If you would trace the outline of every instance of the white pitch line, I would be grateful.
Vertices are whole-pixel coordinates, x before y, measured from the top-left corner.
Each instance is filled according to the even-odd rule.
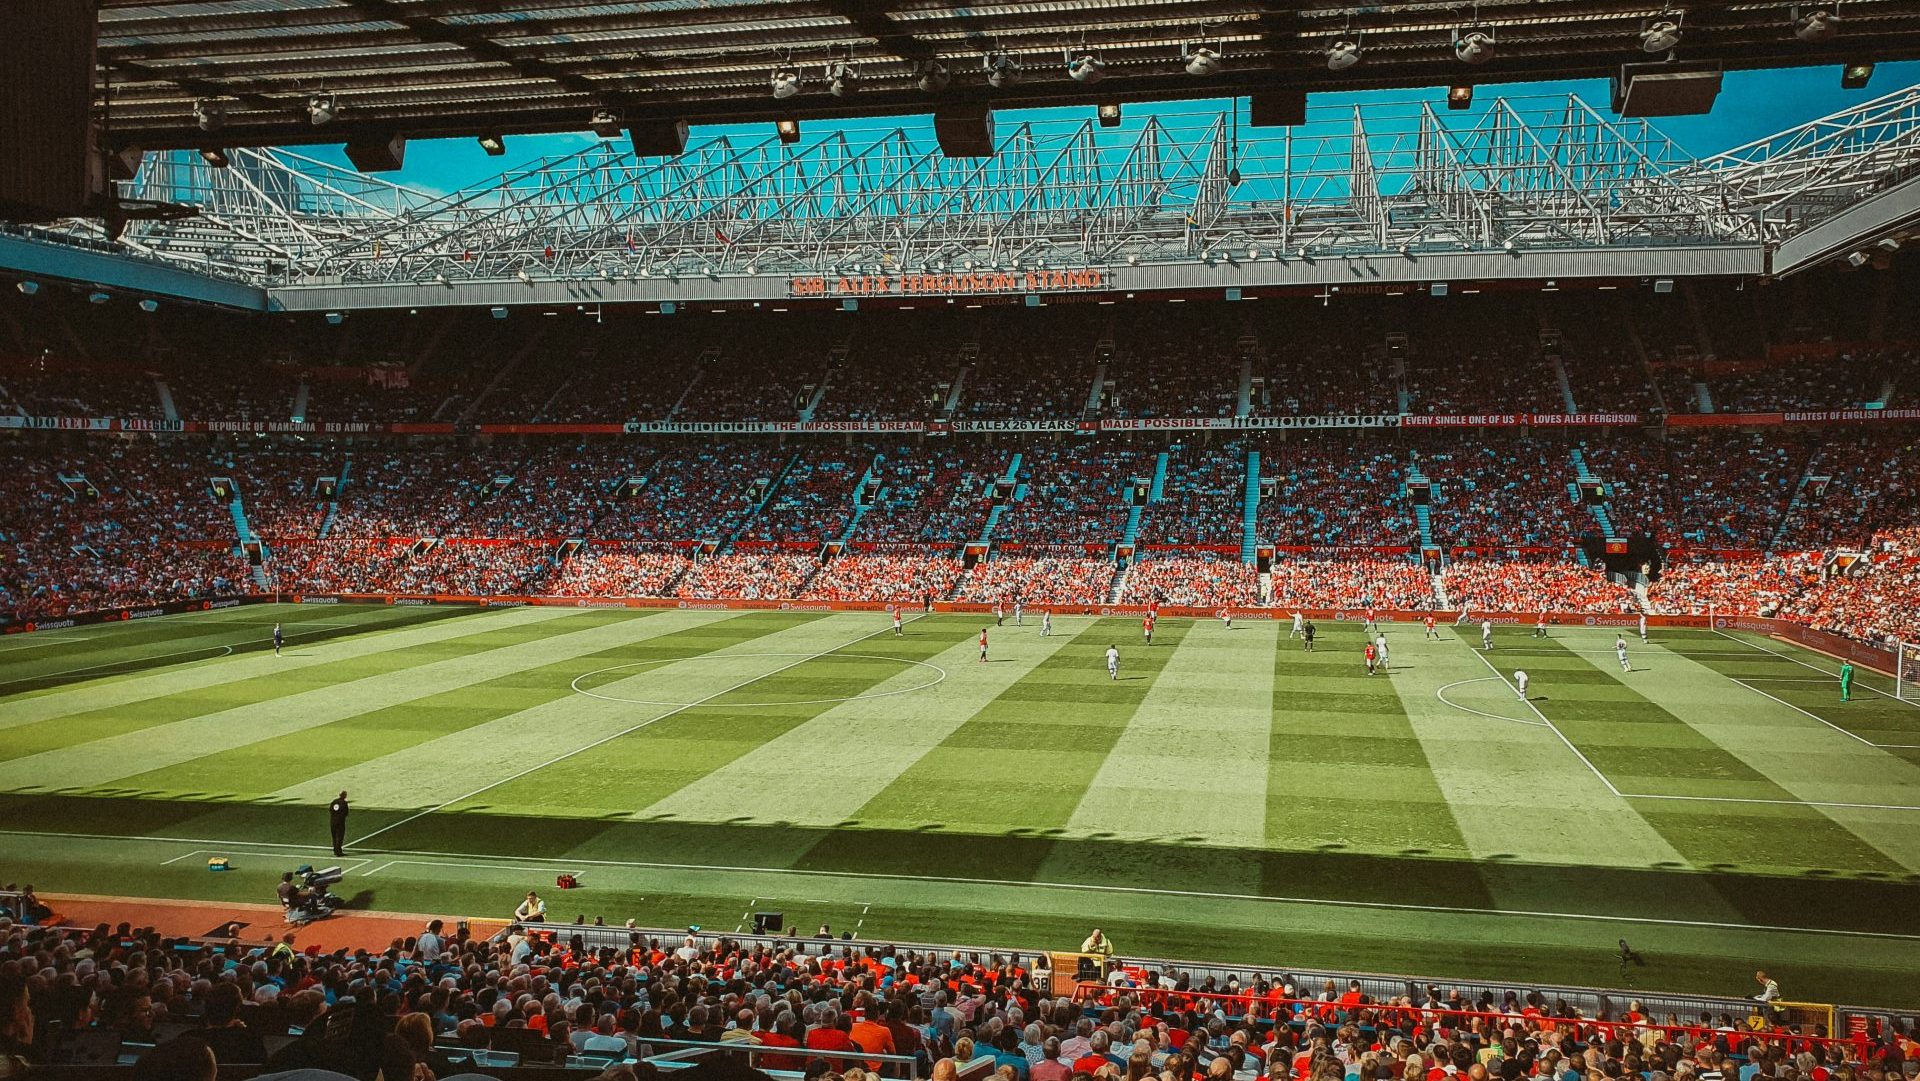
[[[891,631],[891,626],[884,626],[850,642],[803,657],[790,663],[722,689],[702,698],[668,710],[656,716],[569,751],[455,798],[408,816],[350,842],[351,846],[357,846],[377,836],[444,809],[618,739],[760,681]],[[915,616],[904,623],[914,623],[923,616]]]
[[[40,648],[93,640],[94,636],[72,636],[50,637],[43,640],[37,640],[24,636],[0,640],[0,653],[4,653],[36,648]]]
[[[1516,694],[1545,726],[1549,728],[1600,781],[1615,797],[1621,797],[1625,794],[1593,764],[1589,758],[1528,699],[1515,690]],[[1494,675],[1510,688],[1514,687],[1485,655],[1483,651],[1473,650],[1469,643],[1468,648]]]
[[[1455,702],[1447,698],[1444,692],[1458,686],[1491,681],[1497,677],[1480,677],[1473,679],[1457,681],[1436,689],[1435,694],[1437,699],[1452,708],[1492,720],[1538,727],[1546,727],[1540,721],[1505,717],[1484,712]]]
[[[20,683],[28,683],[107,668],[121,667],[197,653],[207,653],[217,650],[221,651],[206,659],[217,659],[232,655],[236,648],[231,644],[209,646],[163,654],[134,656],[117,661],[79,667],[1,682],[0,688]],[[314,631],[296,631],[283,634],[283,639],[290,639],[320,632]],[[249,642],[266,642],[270,639],[256,639]]]
[[[1690,801],[1774,805],[1804,807],[1920,812],[1920,805],[1903,805],[1803,800],[1656,794],[1622,794],[1629,799]]]
[[[1732,681],[1781,705],[1785,706],[1865,745],[1879,749],[1920,749],[1920,745],[1912,744],[1884,744],[1874,742],[1803,708],[1751,685],[1744,679],[1737,677],[1727,677]],[[1830,682],[1828,681],[1805,681],[1809,682]]]
[[[1388,911],[1412,911],[1478,916],[1548,918],[1589,922],[1691,927],[1736,931],[1779,932],[1819,936],[1920,941],[1919,934],[1633,916],[1451,906],[1433,906],[1404,903],[1232,893],[1089,883],[940,876],[915,874],[587,859],[574,859],[572,865],[654,870],[671,870],[733,874],[751,874],[893,882],[927,882],[965,886],[979,886],[1270,903]],[[461,860],[461,854],[419,850],[395,850],[382,855],[426,857],[414,860],[396,858],[383,865],[449,866],[494,869],[515,865],[554,868],[559,864],[534,857],[503,856]],[[0,830],[0,835],[46,838],[81,838],[125,842],[181,842],[181,838]],[[262,842],[234,842],[199,839],[199,843],[216,844],[235,849],[248,847],[299,848],[309,847]]]
[[[28,683],[107,668],[120,667],[185,655],[210,653],[216,650],[223,652],[213,653],[209,660],[231,655],[235,651],[231,644],[209,646],[163,654],[132,657],[116,661],[79,667],[1,682],[0,687],[23,683]]]
[[[1826,669],[1796,657],[1733,636],[1716,628],[1715,633],[1748,647],[1794,663],[1814,671],[1822,673],[1837,681],[1839,672]],[[1861,687],[1865,690],[1919,709],[1920,703],[1912,702],[1862,682]]]

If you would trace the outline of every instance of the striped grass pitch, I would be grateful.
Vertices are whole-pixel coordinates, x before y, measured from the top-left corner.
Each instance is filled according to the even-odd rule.
[[[1095,923],[1131,953],[1449,976],[1617,983],[1616,940],[1628,937],[1650,965],[1625,975],[1649,987],[1742,993],[1756,961],[1788,975],[1795,996],[1912,1006],[1920,952],[1920,711],[1875,675],[1842,704],[1830,659],[1752,636],[1672,629],[1630,646],[1631,672],[1616,664],[1612,631],[1557,627],[1545,640],[1503,629],[1489,653],[1465,636],[1391,625],[1392,671],[1368,677],[1357,626],[1330,623],[1311,654],[1273,621],[1165,621],[1149,647],[1134,619],[1075,617],[990,628],[989,660],[977,657],[982,616],[916,617],[897,638],[883,615],[864,613],[255,606],[8,640],[0,653],[0,874],[45,890],[264,900],[281,870],[327,853],[324,803],[343,788],[353,797],[348,886],[356,903],[384,909],[492,914],[566,870],[586,882],[554,908],[654,926],[730,926],[755,907],[873,936],[1069,949]],[[208,855],[230,856],[237,871],[208,876]],[[1123,654],[1117,681],[1104,668],[1110,643]],[[268,641],[276,620],[288,631],[283,656]]]

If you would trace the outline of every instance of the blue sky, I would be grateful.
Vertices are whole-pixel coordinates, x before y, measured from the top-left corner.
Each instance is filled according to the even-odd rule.
[[[1703,116],[1668,118],[1655,124],[1691,153],[1703,157],[1919,82],[1920,61],[1880,64],[1870,85],[1862,91],[1841,91],[1837,66],[1728,73],[1713,113]],[[381,176],[412,186],[442,193],[498,177],[503,169],[543,157],[570,154],[597,141],[593,135],[582,133],[509,138],[505,157],[489,158],[472,139],[419,140],[408,145],[405,169]],[[1610,91],[1604,79],[1482,86],[1476,108],[1497,96],[1540,97],[1578,94],[1604,111]],[[1315,95],[1309,103],[1312,110],[1363,103],[1441,102],[1443,88],[1426,91],[1407,90]],[[1228,99],[1203,99],[1127,108],[1129,122],[1149,114],[1217,112],[1230,106]],[[1005,111],[996,117],[1000,127],[1029,118],[1042,122],[1083,119],[1089,109]],[[770,125],[695,126],[692,142],[724,132],[764,139]],[[928,117],[851,120],[842,127],[855,131],[902,125],[929,128]],[[299,148],[302,153],[347,166],[338,146]],[[811,122],[805,127],[808,138],[833,129],[832,125]]]

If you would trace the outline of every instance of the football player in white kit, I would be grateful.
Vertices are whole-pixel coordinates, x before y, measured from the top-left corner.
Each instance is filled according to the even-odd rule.
[[[1632,670],[1628,656],[1627,645],[1623,635],[1616,634],[1615,650],[1617,658],[1623,672],[1628,672]]]
[[[1119,653],[1116,645],[1110,645],[1106,653],[1106,661],[1110,679],[1117,680],[1119,661]]]
[[[1516,670],[1514,673],[1514,680],[1520,698],[1524,701],[1527,697],[1527,691],[1529,678],[1527,673],[1523,670]]]
[[[1492,649],[1492,637],[1493,631],[1491,621],[1483,618],[1480,626],[1483,648],[1483,652]]]

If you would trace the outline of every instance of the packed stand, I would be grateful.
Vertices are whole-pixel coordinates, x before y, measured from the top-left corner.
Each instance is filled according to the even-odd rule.
[[[1566,445],[1552,442],[1494,439],[1475,446],[1456,441],[1448,450],[1421,455],[1420,464],[1435,487],[1432,521],[1435,539],[1443,545],[1489,548],[1565,548],[1594,527],[1585,509],[1573,501],[1570,484],[1575,480]]]
[[[1103,395],[1102,414],[1123,418],[1201,417],[1225,418],[1235,415],[1239,394],[1241,350],[1221,329],[1221,323],[1202,316],[1155,316],[1133,320],[1115,335],[1113,352],[1102,360],[1106,365],[1107,394]]]
[[[1263,495],[1257,509],[1256,529],[1260,538],[1282,546],[1363,547],[1412,546],[1417,540],[1412,510],[1405,493],[1407,450],[1397,447],[1369,448],[1363,443],[1346,444],[1343,440],[1294,440],[1261,449],[1261,478],[1273,481],[1272,495]]]
[[[1766,362],[1708,379],[1717,411],[1733,413],[1851,409],[1861,408],[1866,402],[1879,400],[1894,371],[1911,370],[1916,356],[1910,349],[1845,347],[1829,350],[1824,348],[1781,351]]]
[[[682,397],[674,419],[690,421],[790,421],[798,419],[811,387],[821,383],[827,364],[826,350],[810,351],[804,345],[798,350],[763,348],[763,342],[737,341],[700,369],[699,375]]]
[[[1258,577],[1254,567],[1235,556],[1217,553],[1201,554],[1148,552],[1125,572],[1121,600],[1126,603],[1143,604],[1151,601],[1178,606],[1248,606],[1259,602]]]
[[[1243,538],[1246,473],[1246,451],[1236,443],[1219,447],[1184,445],[1168,448],[1169,464],[1159,499],[1144,508],[1137,543],[1144,545],[1239,545]]]
[[[1819,629],[1831,631],[1891,649],[1901,642],[1920,642],[1920,526],[1905,526],[1877,532],[1866,549],[1866,558],[1843,570],[1834,569],[1819,577],[1792,604],[1792,617]]]
[[[207,1079],[239,1070],[277,1076],[422,1078],[476,1075],[465,1061],[473,1049],[514,1047],[526,1067],[584,1057],[612,1063],[603,1081],[637,1081],[658,1076],[647,1058],[689,1039],[759,1052],[752,1064],[824,1081],[878,1081],[878,1071],[953,1081],[981,1062],[1001,1081],[1182,1081],[1391,1079],[1645,1076],[1686,1081],[1750,1073],[1790,1081],[1898,1076],[1912,1042],[1887,1031],[1822,1042],[1758,1017],[1739,1027],[1730,1015],[1657,1018],[1629,997],[1596,1019],[1538,993],[1446,990],[1430,984],[1382,1002],[1357,981],[1312,985],[1285,975],[1193,976],[1179,969],[1115,966],[1103,989],[1054,998],[1046,955],[955,955],[802,937],[795,927],[777,944],[629,935],[623,947],[591,948],[587,936],[515,926],[491,940],[437,919],[380,951],[298,949],[294,934],[225,951],[126,925],[71,929],[0,924],[0,1067],[20,1075],[47,1058],[49,1035],[101,1031],[150,1046],[132,1077]],[[727,1063],[695,1066],[696,1076],[745,1076]],[[895,1055],[909,1063],[860,1062],[860,1055]]]
[[[252,531],[270,543],[284,538],[311,539],[317,537],[325,518],[327,502],[318,495],[321,477],[340,478],[343,453],[332,449],[284,451],[263,449],[238,455],[236,484]]]
[[[1406,559],[1357,558],[1334,560],[1306,558],[1275,559],[1268,575],[1268,595],[1270,604],[1282,608],[1373,608],[1411,610],[1431,609],[1436,605],[1432,577],[1423,567]]]
[[[1549,317],[1562,334],[1558,352],[1578,413],[1634,413],[1646,417],[1659,411],[1646,369],[1632,345],[1627,312],[1617,293],[1590,293],[1555,308]]]
[[[874,458],[871,449],[817,448],[802,451],[788,467],[764,507],[740,529],[739,539],[770,543],[816,543],[843,538],[855,512],[856,489]]]
[[[0,361],[0,414],[39,416],[88,416],[161,420],[162,410],[154,377],[138,367],[125,364],[84,364],[53,357]]]
[[[996,602],[1009,603],[1017,599],[1030,606],[1055,604],[1090,605],[1106,602],[1116,569],[1110,560],[1065,557],[1002,555],[977,564],[960,583],[955,594],[957,600],[987,603]]]
[[[983,444],[960,443],[920,452],[904,447],[879,455],[873,470],[881,485],[876,500],[861,517],[854,534],[855,541],[886,544],[923,543],[950,546],[979,538],[991,511],[995,488],[1006,472],[1014,452]]]
[[[1120,541],[1130,514],[1131,492],[1136,483],[1151,481],[1157,456],[1151,452],[1101,444],[1067,443],[1035,446],[1023,453],[1017,483],[1026,494],[1006,507],[994,531],[995,541],[1008,544],[1109,545]]]
[[[1592,614],[1610,614],[1639,611],[1637,596],[1628,588],[1612,581],[1601,570],[1548,560],[1541,561],[1456,559],[1447,565],[1440,576],[1448,599],[1460,610],[1511,612],[1565,611]]]
[[[754,600],[799,598],[820,565],[812,555],[785,555],[762,552],[743,552],[720,555],[695,563],[682,578],[677,591],[679,596],[692,599],[735,599]]]
[[[1425,317],[1409,330],[1410,357],[1406,378],[1411,395],[1411,411],[1422,414],[1563,413],[1566,407],[1553,371],[1542,358],[1537,337],[1527,331],[1527,321],[1493,309],[1505,300],[1423,309]]]
[[[582,548],[557,566],[551,575],[539,584],[538,592],[543,595],[574,597],[674,597],[677,584],[693,566],[692,558],[680,551],[625,548],[597,542]]]
[[[1808,480],[1787,512],[1787,519],[1773,547],[1781,551],[1809,550],[1836,545],[1860,546],[1877,530],[1900,527],[1920,521],[1920,449],[1913,446],[1905,432],[1884,436],[1864,436],[1826,442],[1806,471]]]
[[[828,389],[812,419],[818,421],[920,420],[936,415],[942,408],[961,363],[954,354],[951,319],[914,320],[912,315],[933,313],[904,313],[894,318],[863,323],[855,333],[847,359],[828,376]]]
[[[926,598],[945,599],[966,572],[960,560],[947,555],[923,554],[882,555],[868,554],[844,554],[823,565],[804,590],[805,599],[839,601],[882,601],[917,604]]]
[[[663,455],[646,475],[638,492],[609,506],[596,522],[592,535],[604,539],[650,541],[724,540],[753,514],[791,452],[765,442],[691,444]]]
[[[1667,563],[1646,591],[1650,607],[1656,613],[1691,615],[1726,614],[1731,615],[1778,616],[1789,614],[1784,610],[1817,575],[1817,565],[1804,555],[1744,560],[1705,560]]]
[[[181,365],[163,371],[159,376],[172,398],[178,414],[182,419],[286,422],[292,419],[298,381],[297,373],[281,366],[250,362],[217,366]]]

